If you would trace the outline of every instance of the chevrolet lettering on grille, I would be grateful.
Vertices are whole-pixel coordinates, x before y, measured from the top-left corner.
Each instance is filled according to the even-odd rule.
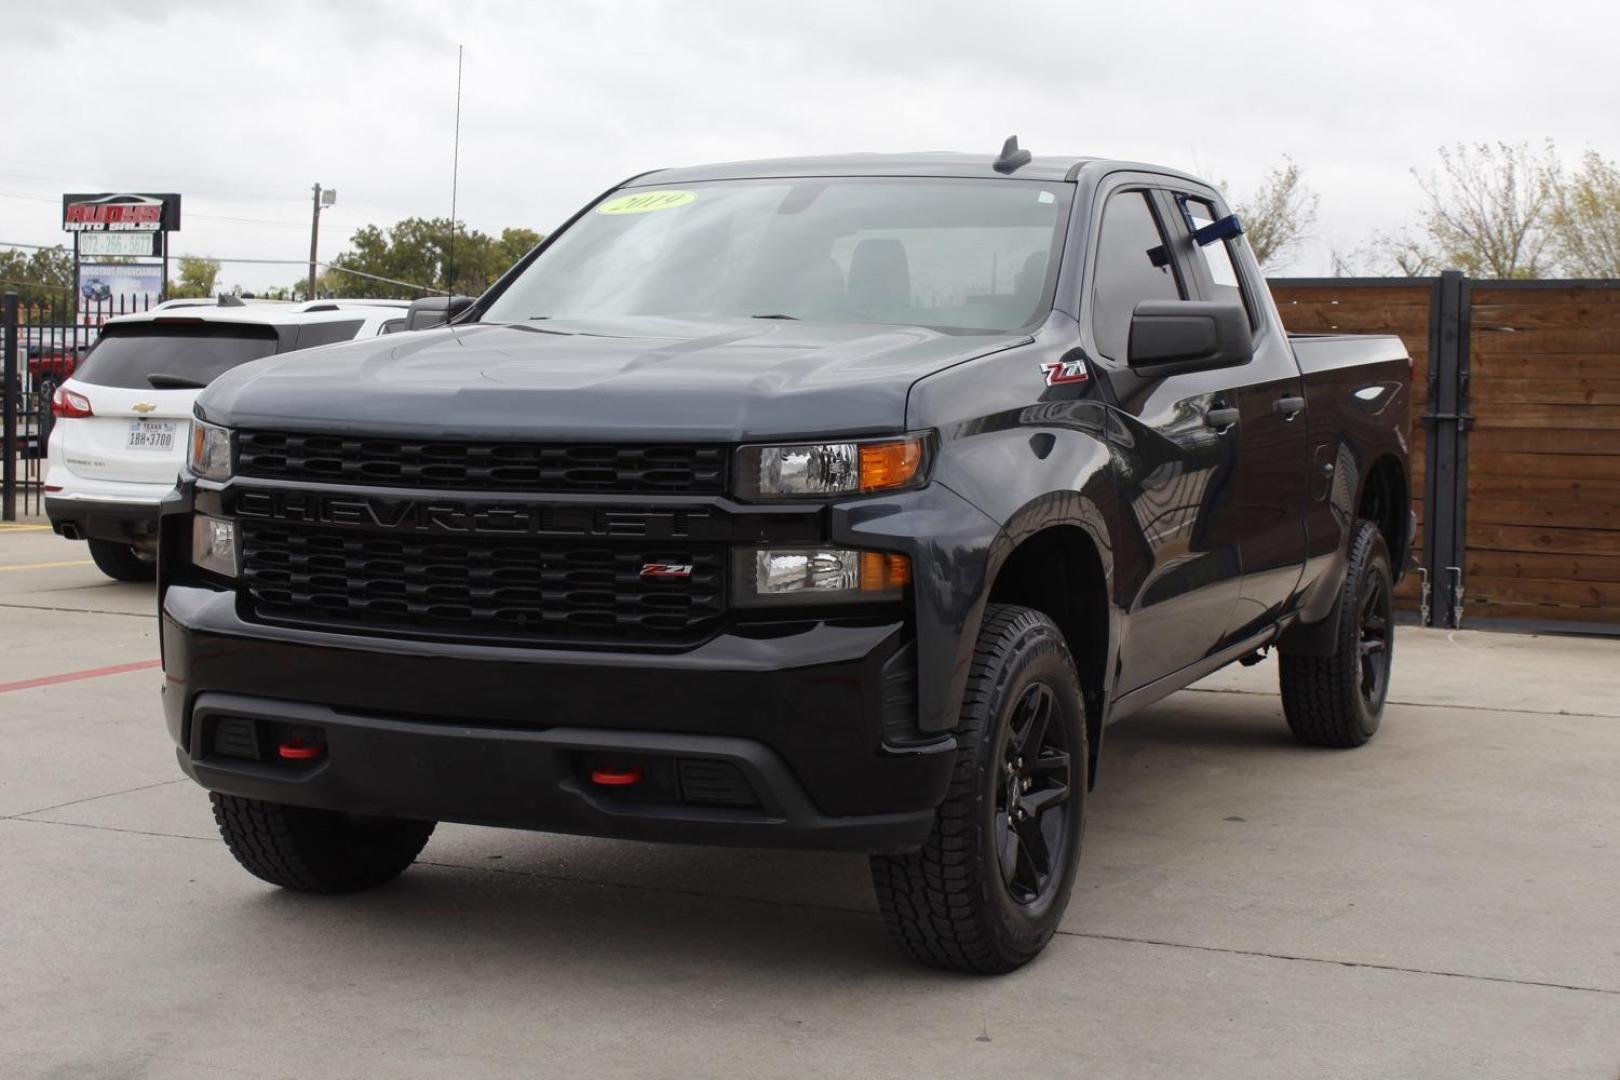
[[[371,498],[288,491],[259,491],[242,491],[236,496],[235,510],[241,517],[288,523],[314,523],[418,532],[594,537],[634,537],[656,539],[702,538],[718,525],[704,509],[613,508],[577,506]]]

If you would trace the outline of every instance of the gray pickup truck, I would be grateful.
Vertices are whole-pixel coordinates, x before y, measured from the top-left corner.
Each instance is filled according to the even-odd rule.
[[[584,208],[479,298],[438,303],[450,325],[242,365],[200,395],[187,473],[163,509],[159,574],[167,722],[183,769],[209,791],[227,845],[249,872],[285,888],[342,893],[382,884],[410,866],[439,820],[657,841],[833,849],[867,854],[886,925],[917,960],[966,971],[1007,972],[1038,954],[1062,918],[1079,862],[1086,798],[1101,769],[1105,727],[1226,664],[1278,648],[1287,723],[1310,746],[1355,747],[1377,730],[1391,667],[1393,587],[1408,557],[1410,358],[1397,338],[1288,336],[1240,229],[1216,190],[1194,177],[1145,164],[1027,154],[1011,143],[998,155],[933,154],[768,161],[665,170],[632,178]]]

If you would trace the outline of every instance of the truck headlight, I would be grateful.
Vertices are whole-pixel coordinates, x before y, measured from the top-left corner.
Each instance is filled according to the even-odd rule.
[[[738,451],[737,494],[746,499],[796,498],[858,493],[920,486],[926,479],[927,437],[920,435],[903,439],[744,447]]]
[[[898,600],[910,579],[910,561],[903,554],[816,546],[796,547],[745,548],[736,552],[734,598],[740,606],[815,603],[825,604]]]
[[[228,429],[211,424],[194,417],[191,423],[191,437],[187,463],[189,471],[195,476],[206,479],[220,481],[230,479],[232,472],[231,433]]]
[[[199,513],[194,515],[192,534],[192,561],[198,567],[220,575],[233,578],[238,575],[239,549],[237,541],[237,527],[234,521]]]

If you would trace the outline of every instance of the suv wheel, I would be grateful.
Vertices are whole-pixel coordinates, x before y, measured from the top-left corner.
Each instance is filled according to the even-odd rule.
[[[1332,651],[1325,655],[1282,652],[1279,658],[1280,687],[1285,716],[1294,736],[1305,745],[1348,749],[1365,744],[1377,731],[1387,695],[1393,655],[1392,574],[1386,543],[1373,522],[1361,521],[1353,537],[1348,572],[1333,614]]]
[[[413,863],[436,827],[434,822],[385,818],[366,818],[342,813],[211,793],[215,823],[232,854],[245,869],[263,880],[287,889],[320,893],[349,893],[368,889],[393,880]]]
[[[97,567],[106,575],[116,580],[129,582],[150,581],[155,578],[156,558],[144,555],[129,545],[108,541],[92,539],[88,543],[91,556]]]
[[[1080,853],[1087,783],[1088,751],[1080,681],[1061,632],[1045,614],[1019,606],[989,605],[984,615],[957,732],[958,750],[952,783],[925,846],[913,854],[873,856],[871,864],[876,894],[887,930],[913,958],[935,967],[978,973],[1008,973],[1033,959],[1051,939],[1066,908]]]

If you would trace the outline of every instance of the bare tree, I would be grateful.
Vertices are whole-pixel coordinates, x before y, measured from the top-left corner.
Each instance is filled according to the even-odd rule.
[[[1320,198],[1303,183],[1301,166],[1286,156],[1283,163],[1270,169],[1258,189],[1247,197],[1235,200],[1233,204],[1256,259],[1265,270],[1272,272],[1286,267],[1315,223]]]
[[[1408,233],[1375,233],[1367,244],[1351,252],[1351,265],[1368,267],[1372,273],[1394,276],[1419,277],[1435,275],[1446,267],[1440,256],[1423,243],[1415,239]]]
[[[1583,157],[1579,169],[1566,180],[1557,170],[1549,170],[1546,179],[1551,191],[1551,206],[1549,214],[1550,248],[1560,272],[1575,277],[1620,278],[1620,168],[1590,149]]]
[[[1547,229],[1558,166],[1551,142],[1539,153],[1525,144],[1460,144],[1439,150],[1440,170],[1422,174],[1412,170],[1427,203],[1421,212],[1423,238],[1400,241],[1399,246],[1407,263],[1460,269],[1471,275],[1502,278],[1531,278],[1543,276],[1549,269]]]

